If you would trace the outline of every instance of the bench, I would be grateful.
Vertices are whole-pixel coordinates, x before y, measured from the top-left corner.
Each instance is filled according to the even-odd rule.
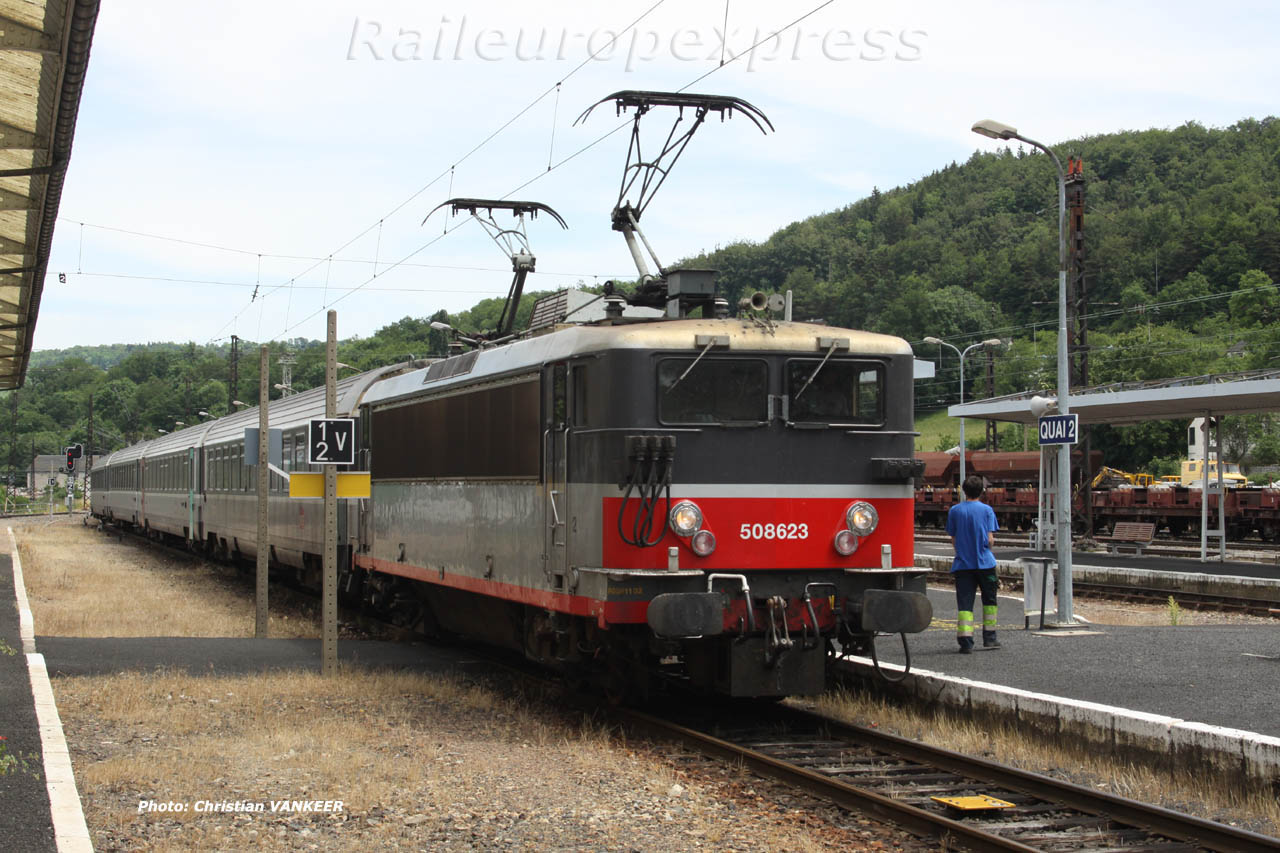
[[[1155,534],[1156,524],[1148,522],[1117,522],[1110,536],[1097,536],[1096,541],[1106,544],[1110,553],[1118,553],[1122,549],[1133,549],[1136,555],[1142,556],[1143,548],[1151,544]]]

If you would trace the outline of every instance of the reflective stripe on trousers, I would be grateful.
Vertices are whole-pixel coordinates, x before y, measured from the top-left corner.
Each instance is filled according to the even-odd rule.
[[[971,611],[958,611],[957,626],[957,635],[960,637],[972,637],[974,632],[974,613]],[[984,613],[984,628],[986,623],[985,612]]]

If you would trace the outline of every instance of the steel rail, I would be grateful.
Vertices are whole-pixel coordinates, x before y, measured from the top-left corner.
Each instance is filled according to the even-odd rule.
[[[845,736],[866,746],[942,768],[955,773],[1016,790],[1086,812],[1108,816],[1118,821],[1221,851],[1280,851],[1280,839],[1270,837],[1111,794],[1097,791],[1072,783],[972,756],[924,744],[898,736],[832,719],[825,716],[797,709],[794,713],[826,727],[828,731]]]
[[[680,740],[700,752],[731,761],[737,761],[763,775],[807,791],[843,807],[898,824],[915,834],[940,839],[962,840],[965,846],[976,851],[1037,851],[1033,847],[976,829],[963,823],[849,784],[841,780],[815,772],[675,723],[636,710],[616,708],[614,715],[638,729],[646,730],[666,739]]]
[[[1093,580],[1087,581],[1076,580],[1074,584],[1076,591],[1094,598],[1121,601],[1139,600],[1152,604],[1165,604],[1169,597],[1174,597],[1180,606],[1198,610],[1215,610],[1263,617],[1280,618],[1280,600],[1221,595],[1177,589],[1135,586],[1130,584],[1111,584]],[[927,571],[930,583],[949,583],[953,580],[950,573],[942,570],[932,569]],[[1001,585],[1011,583],[1014,589],[1021,588],[1023,582],[1015,577],[1001,576]]]
[[[1043,776],[858,726],[804,710],[780,707],[781,720],[792,721],[885,755],[932,767],[963,778],[1008,789],[1077,812],[1200,848],[1233,853],[1280,850],[1280,840]],[[661,717],[630,709],[616,709],[614,716],[636,728],[666,739],[679,741],[702,753],[741,764],[760,774],[806,791],[838,805],[897,824],[915,834],[955,843],[976,851],[1038,850],[1042,849],[884,795]]]

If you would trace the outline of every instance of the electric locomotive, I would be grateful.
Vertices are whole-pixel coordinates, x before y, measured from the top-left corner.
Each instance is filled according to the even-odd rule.
[[[914,632],[927,627],[931,613],[913,557],[912,353],[901,338],[755,317],[736,319],[610,319],[594,324],[559,324],[529,339],[464,354],[378,383],[367,394],[362,418],[372,460],[373,508],[353,563],[373,573],[420,581],[388,599],[421,601],[422,618],[435,629],[489,638],[557,666],[599,668],[598,677],[634,687],[659,672],[738,697],[811,693],[823,689],[826,654],[832,646],[865,651],[875,632]]]

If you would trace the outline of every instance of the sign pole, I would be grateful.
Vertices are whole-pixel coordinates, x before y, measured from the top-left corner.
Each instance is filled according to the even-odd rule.
[[[1071,518],[1072,508],[1069,484],[1063,481],[1070,474],[1069,462],[1071,447],[1079,442],[1079,416],[1062,410],[1066,406],[1059,400],[1059,414],[1039,417],[1038,421],[1039,441],[1042,449],[1048,445],[1059,445],[1055,506],[1055,514],[1057,522],[1057,549],[1059,565],[1058,598],[1058,627],[1066,627],[1075,624],[1072,608],[1071,543]]]
[[[336,598],[337,574],[337,467],[328,463],[324,468],[324,544],[322,574],[322,675],[333,676],[337,670],[337,613]],[[325,377],[325,418],[336,418],[337,334],[336,310],[328,310],[327,315],[327,331]]]
[[[268,599],[268,558],[269,554],[268,529],[269,448],[268,443],[269,359],[268,346],[262,345],[260,349],[259,380],[259,415],[257,481],[257,502],[258,520],[257,533],[255,638],[267,638],[269,622]]]

